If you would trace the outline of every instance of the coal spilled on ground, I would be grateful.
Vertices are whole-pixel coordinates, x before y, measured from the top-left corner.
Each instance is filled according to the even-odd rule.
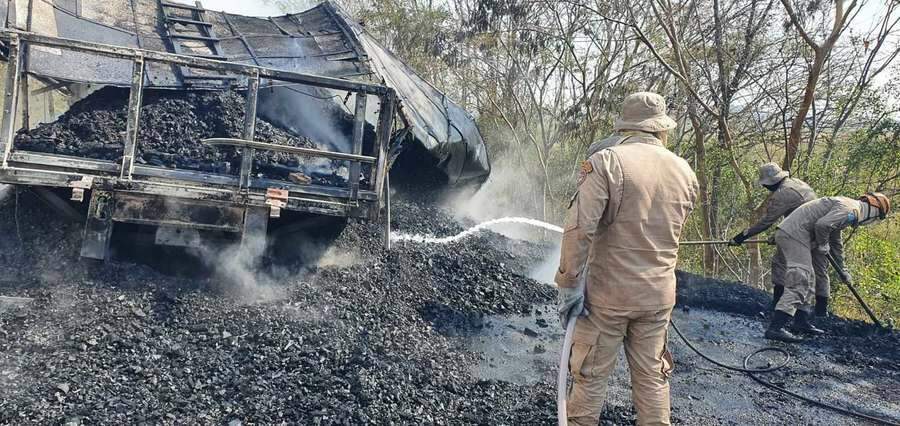
[[[555,420],[554,372],[560,334],[553,311],[554,288],[528,278],[529,272],[546,252],[546,247],[485,232],[458,243],[446,245],[398,244],[389,252],[382,250],[378,224],[351,221],[341,228],[331,247],[319,249],[313,263],[300,271],[273,266],[261,271],[242,271],[238,260],[219,257],[204,260],[222,262],[221,272],[205,278],[180,278],[162,274],[142,264],[119,260],[96,266],[77,259],[81,225],[62,222],[28,193],[6,199],[0,211],[0,265],[0,295],[34,298],[29,304],[0,309],[0,424],[210,424],[552,424]],[[816,410],[757,387],[747,378],[722,374],[674,343],[679,362],[673,392],[673,419],[681,424],[783,424],[782,419],[814,424]],[[867,380],[852,390],[857,398],[897,405],[900,347],[895,336],[853,335],[851,324],[840,333],[797,348],[797,367],[776,377],[786,386],[806,387],[823,380]],[[765,304],[764,294],[736,284],[680,276],[679,301],[692,312],[677,311],[701,345],[738,358],[751,345],[760,345],[763,322],[752,309],[739,308],[749,302]],[[404,232],[451,236],[464,228],[430,203],[400,198],[394,205],[393,227]],[[603,424],[634,423],[624,371],[616,371]],[[718,406],[711,392],[742,394],[742,405]],[[503,363],[507,370],[498,372],[490,366]],[[742,417],[728,417],[735,410],[746,412]],[[841,417],[822,417],[830,423]]]
[[[245,97],[237,91],[199,91],[145,90],[141,109],[137,151],[135,162],[139,164],[235,175],[240,170],[241,154],[236,148],[225,146],[214,147],[199,142],[208,138],[242,138]],[[15,148],[24,150],[106,160],[118,161],[122,158],[127,121],[128,88],[105,87],[76,102],[56,122],[39,124],[35,129],[18,133],[15,139]],[[254,155],[255,168],[261,176],[286,179],[291,171],[307,171],[314,180],[318,175],[327,174],[340,167],[339,162],[317,161],[283,153],[257,150]],[[263,119],[257,118],[255,140],[280,145],[308,148],[320,148],[311,140],[274,125]]]
[[[59,223],[30,196],[22,194],[18,210],[8,200],[1,210],[2,244],[3,294],[35,298],[29,306],[0,313],[0,424],[55,423],[76,419],[91,424],[156,423],[226,423],[234,419],[257,424],[298,423],[349,424],[394,422],[539,423],[552,419],[552,397],[543,387],[522,388],[505,382],[474,379],[465,369],[476,355],[455,349],[451,341],[437,330],[442,324],[490,314],[522,313],[553,298],[553,288],[518,275],[514,267],[527,261],[475,244],[441,247],[400,246],[388,253],[379,248],[378,229],[361,222],[348,223],[331,252],[344,255],[342,259],[320,258],[320,265],[303,273],[279,276],[277,270],[234,283],[225,277],[196,280],[172,278],[140,265],[116,261],[100,266],[82,263],[76,258],[79,225]],[[411,232],[458,231],[438,210],[398,203],[395,213],[400,229],[406,217],[415,228],[405,228]]]

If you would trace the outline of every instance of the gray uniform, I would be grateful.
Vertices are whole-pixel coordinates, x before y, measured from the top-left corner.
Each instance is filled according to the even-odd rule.
[[[826,255],[815,249],[827,245],[830,249],[830,253],[839,267],[843,268],[843,245],[841,237],[841,230],[849,226],[855,226],[860,215],[860,202],[846,197],[824,197],[806,203],[799,207],[778,226],[776,241],[785,258],[787,269],[785,276],[785,293],[776,306],[776,310],[792,315],[799,309],[811,311],[813,287],[813,266],[816,262],[827,263]]]
[[[771,194],[767,204],[765,214],[760,220],[745,231],[746,239],[765,231],[780,219],[789,215],[797,208],[803,204],[816,198],[816,194],[812,188],[804,182],[798,179],[788,177],[784,179],[778,189]],[[828,297],[830,293],[830,284],[827,272],[827,262],[823,263],[821,261],[812,263],[816,279],[816,295],[822,297]],[[771,262],[771,278],[773,286],[784,286],[784,276],[786,272],[785,255],[779,246]]]

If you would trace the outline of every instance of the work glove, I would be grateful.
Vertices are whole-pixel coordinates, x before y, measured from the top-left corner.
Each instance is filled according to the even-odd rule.
[[[737,246],[742,244],[747,238],[744,231],[741,231],[741,232],[733,237],[728,244],[730,246]]]
[[[829,254],[830,250],[830,246],[826,243],[827,244],[822,244],[818,246],[817,246],[815,250],[819,253],[825,255]]]
[[[850,273],[846,268],[841,268],[843,269],[838,270],[838,274],[841,275],[842,278],[845,282],[853,284],[853,279]]]
[[[584,290],[584,278],[579,278],[577,287],[571,288],[558,287],[558,312],[562,328],[565,329],[569,321],[572,316],[587,315],[584,302],[585,297]]]

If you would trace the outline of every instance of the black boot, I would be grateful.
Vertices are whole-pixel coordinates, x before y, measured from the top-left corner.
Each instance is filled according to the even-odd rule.
[[[815,315],[817,317],[829,317],[828,309],[829,297],[816,296]]]
[[[824,331],[815,327],[809,320],[810,315],[808,312],[801,310],[797,310],[794,318],[793,329],[795,332],[815,335],[819,335],[824,333]]]
[[[777,304],[782,296],[784,292],[784,286],[775,284],[773,287],[773,299],[770,308],[770,310],[774,311]]]
[[[798,343],[803,341],[803,338],[794,335],[786,329],[786,325],[792,320],[791,316],[784,312],[776,310],[773,315],[769,326],[765,333],[765,338],[791,343]]]

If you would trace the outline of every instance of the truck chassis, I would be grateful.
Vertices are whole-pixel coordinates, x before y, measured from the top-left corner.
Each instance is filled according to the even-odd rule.
[[[38,187],[70,188],[72,201],[89,202],[81,253],[82,257],[102,260],[108,256],[111,233],[115,222],[157,226],[156,242],[160,244],[187,245],[189,239],[177,237],[205,231],[220,231],[238,234],[242,245],[259,248],[259,238],[265,238],[269,217],[279,217],[283,209],[323,215],[379,220],[383,206],[389,216],[387,183],[389,148],[393,130],[397,99],[394,89],[384,86],[188,56],[65,39],[12,30],[2,30],[0,40],[8,50],[8,64],[0,130],[0,183]],[[128,104],[127,125],[120,162],[17,150],[13,149],[21,85],[26,72],[23,60],[29,46],[70,50],[131,62],[133,67]],[[146,85],[145,68],[149,61],[233,75],[247,79],[242,139],[220,139],[204,141],[213,145],[232,145],[241,150],[241,166],[237,176],[135,164],[142,95]],[[351,154],[267,144],[254,141],[258,92],[261,81],[299,84],[347,92],[355,98]],[[257,150],[281,151],[299,155],[347,161],[349,165],[348,186],[335,186],[297,183],[253,177],[253,153]],[[377,97],[379,102],[374,152],[363,155],[363,140],[368,96]],[[385,220],[384,243],[389,244],[389,220]],[[362,186],[360,177],[364,164],[369,175]]]

